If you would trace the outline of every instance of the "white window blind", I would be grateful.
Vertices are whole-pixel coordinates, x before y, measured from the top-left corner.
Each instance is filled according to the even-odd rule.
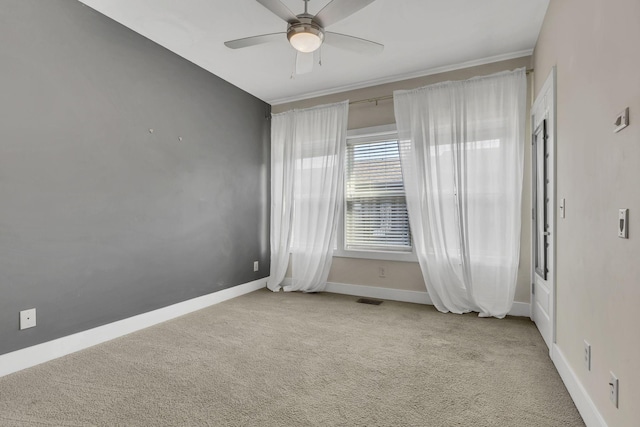
[[[397,139],[389,139],[348,143],[346,161],[346,201],[344,234],[346,250],[362,250],[411,252],[411,239]]]

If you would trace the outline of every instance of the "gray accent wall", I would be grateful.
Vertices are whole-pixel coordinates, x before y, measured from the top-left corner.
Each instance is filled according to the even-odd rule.
[[[0,355],[267,276],[269,271],[269,134],[269,105],[74,0],[2,0],[0,7]],[[19,331],[19,310],[37,308],[37,327]],[[255,260],[260,261],[260,271],[252,271]]]

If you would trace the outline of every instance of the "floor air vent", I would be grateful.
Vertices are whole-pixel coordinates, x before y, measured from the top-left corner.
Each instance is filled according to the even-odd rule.
[[[373,305],[379,305],[383,302],[382,300],[378,300],[363,298],[361,298],[356,301],[358,303]]]

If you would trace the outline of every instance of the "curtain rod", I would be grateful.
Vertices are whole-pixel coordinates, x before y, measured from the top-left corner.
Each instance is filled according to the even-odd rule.
[[[377,106],[379,101],[381,101],[394,98],[393,97],[393,95],[385,95],[387,96],[383,96],[365,99],[353,101],[349,101],[349,105],[351,105],[363,103],[368,103],[375,102]],[[533,72],[535,70],[533,69],[527,69],[526,72],[527,75]]]

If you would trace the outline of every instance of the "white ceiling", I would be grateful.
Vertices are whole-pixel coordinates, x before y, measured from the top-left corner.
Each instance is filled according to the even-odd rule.
[[[372,40],[386,45],[383,53],[371,56],[352,53],[330,46],[321,47],[322,66],[315,65],[313,72],[291,78],[295,60],[295,52],[283,35],[282,42],[261,45],[235,50],[225,47],[224,41],[267,33],[286,31],[286,23],[254,0],[79,0],[84,3],[207,70],[270,104],[275,104],[415,77],[451,69],[529,55],[535,45],[549,0],[378,0],[340,22],[330,26],[326,30]],[[282,0],[296,15],[304,10],[303,0]],[[330,0],[310,0],[309,13],[316,14]]]

